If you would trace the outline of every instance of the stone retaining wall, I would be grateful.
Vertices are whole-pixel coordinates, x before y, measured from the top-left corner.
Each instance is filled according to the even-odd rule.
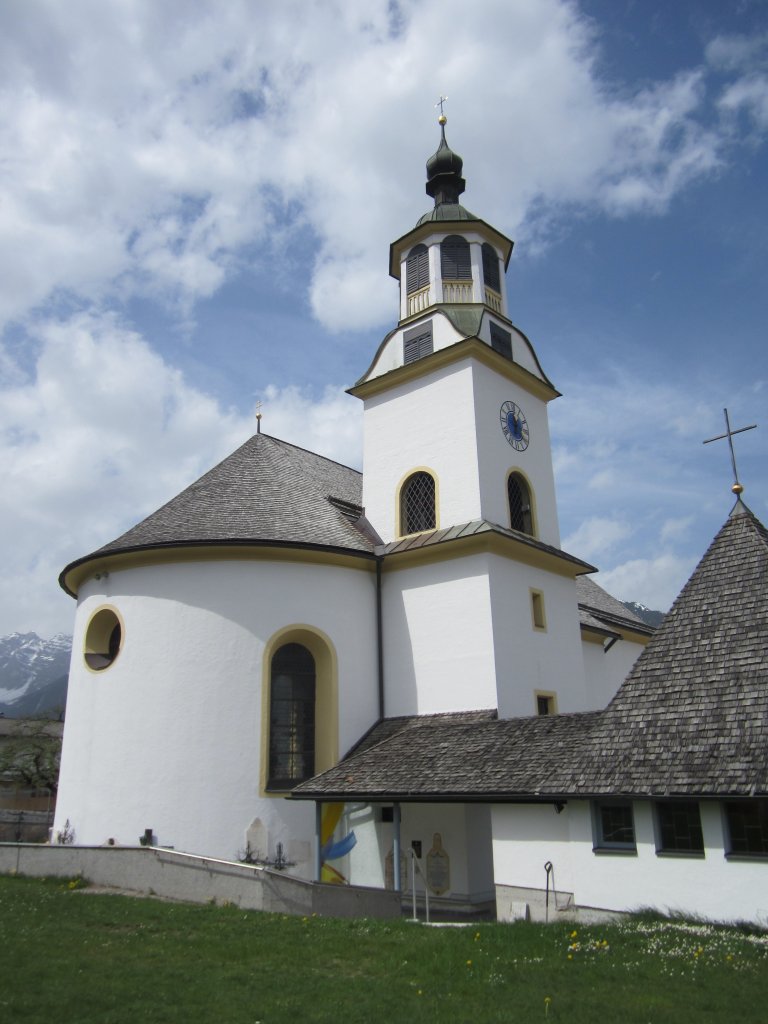
[[[154,895],[196,903],[230,903],[244,908],[303,916],[315,914],[324,916],[394,918],[400,916],[400,896],[392,891],[352,886],[335,886],[312,883],[270,869],[197,856],[160,848],[55,846],[26,844],[0,844],[0,874],[15,873],[37,877],[74,877],[79,875],[95,885],[125,889],[138,894]]]

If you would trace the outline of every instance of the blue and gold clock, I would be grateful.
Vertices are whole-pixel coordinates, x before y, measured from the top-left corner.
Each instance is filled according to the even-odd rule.
[[[523,451],[528,447],[530,435],[528,424],[522,410],[513,401],[505,401],[502,405],[500,411],[500,420],[502,432],[510,445],[518,451]]]

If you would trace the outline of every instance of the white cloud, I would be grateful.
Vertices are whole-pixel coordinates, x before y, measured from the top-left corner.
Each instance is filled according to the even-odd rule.
[[[600,554],[604,559],[616,548],[619,543],[631,535],[632,530],[628,523],[604,517],[592,517],[581,523],[579,527],[564,540],[563,545],[565,550],[579,557],[588,560]]]
[[[57,594],[56,577],[66,563],[111,540],[188,485],[238,445],[255,430],[255,421],[220,407],[213,398],[187,385],[180,374],[150,349],[145,340],[109,315],[79,314],[65,321],[44,321],[36,328],[41,348],[34,377],[8,384],[0,404],[0,457],[5,471],[0,499],[0,535],[11,540],[4,554],[4,586],[0,595],[0,635],[20,628],[49,633],[69,630],[73,608]],[[360,462],[359,404],[339,389],[328,389],[319,399],[290,387],[283,391],[268,386],[262,396],[265,430],[341,461]]]
[[[129,0],[119,5],[86,0],[42,1],[0,12],[0,144],[5,155],[1,182],[5,196],[0,212],[0,318],[19,318],[54,295],[69,292],[91,300],[111,294],[151,294],[188,311],[196,299],[213,294],[249,250],[248,260],[280,261],[270,244],[275,218],[308,224],[317,240],[317,262],[307,289],[316,315],[331,328],[369,325],[390,315],[389,301],[372,301],[370,284],[393,233],[429,206],[422,190],[425,143],[430,106],[440,87],[452,96],[450,139],[467,158],[468,195],[496,195],[486,214],[513,229],[535,209],[531,226],[542,243],[563,204],[590,204],[617,213],[663,209],[689,182],[712,171],[723,158],[723,139],[703,126],[706,97],[702,69],[692,69],[630,96],[609,95],[594,75],[596,39],[575,5],[556,0],[484,0],[482,17],[468,18],[460,0],[332,2],[290,0],[255,10],[246,0],[217,4]],[[498,172],[514,166],[515,190],[499,196]],[[478,110],[494,112],[498,129],[490,136]],[[747,103],[744,82],[722,102]],[[461,24],[461,46],[452,45],[455,24]]]
[[[662,523],[659,536],[662,543],[670,542],[686,536],[690,530],[694,522],[693,516],[685,516],[667,519]]]
[[[631,559],[609,570],[601,571],[596,579],[601,586],[619,599],[636,601],[656,610],[667,611],[695,566],[697,559],[681,557],[670,553],[663,553],[657,556],[645,559]]]

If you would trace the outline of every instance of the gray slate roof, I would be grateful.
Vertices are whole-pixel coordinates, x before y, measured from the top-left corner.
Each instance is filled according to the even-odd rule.
[[[78,562],[112,552],[180,545],[270,543],[328,547],[370,554],[378,538],[364,520],[355,525],[354,520],[361,511],[362,475],[355,470],[265,434],[256,434],[210,471],[132,529]]]
[[[592,578],[581,576],[575,579],[582,625],[605,629],[609,632],[628,628],[634,632],[649,636],[653,634],[654,628],[646,623],[603,589]]]
[[[293,791],[300,798],[440,800],[527,800],[608,795],[647,796],[751,796],[768,794],[768,531],[739,501],[608,708],[603,711],[455,725],[430,723],[428,728],[405,728],[376,745],[368,747]]]

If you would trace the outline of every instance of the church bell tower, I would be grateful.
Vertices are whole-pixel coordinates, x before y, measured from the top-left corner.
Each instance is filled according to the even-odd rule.
[[[529,339],[511,322],[505,277],[514,242],[459,203],[465,188],[462,158],[447,145],[444,115],[440,115],[440,145],[426,163],[426,191],[435,203],[408,232],[390,246],[390,274],[400,282],[399,321],[383,340],[368,370],[350,391],[365,402],[364,501],[367,516],[386,542],[416,533],[482,520],[521,531],[558,547],[559,539],[546,404],[559,395],[543,371]]]

